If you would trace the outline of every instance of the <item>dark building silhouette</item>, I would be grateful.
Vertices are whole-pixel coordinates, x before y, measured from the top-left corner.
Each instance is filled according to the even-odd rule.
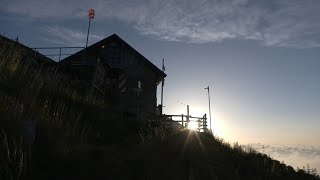
[[[85,72],[81,79],[90,83],[92,88],[92,93],[99,94],[102,99],[106,102],[110,102],[119,109],[123,113],[139,119],[149,119],[154,117],[156,112],[157,98],[157,87],[162,80],[166,77],[166,74],[163,72],[118,36],[114,34],[62,60],[59,64],[65,64],[70,65],[73,69]]]

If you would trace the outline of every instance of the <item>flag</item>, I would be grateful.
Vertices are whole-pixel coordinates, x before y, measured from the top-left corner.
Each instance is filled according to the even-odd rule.
[[[165,71],[164,60],[163,58],[162,65],[162,71],[164,72]]]
[[[89,12],[88,17],[89,15],[89,19],[94,19],[95,14],[95,10],[91,8],[90,7],[88,14]]]

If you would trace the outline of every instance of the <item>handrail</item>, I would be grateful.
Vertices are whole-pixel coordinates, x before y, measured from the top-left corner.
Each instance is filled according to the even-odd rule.
[[[164,114],[161,116],[168,117],[181,117],[182,115],[169,115]],[[199,119],[204,117],[194,117],[190,115],[189,114],[189,118],[199,118]],[[188,117],[188,115],[184,115],[182,116],[187,117]]]
[[[63,54],[47,54],[44,56],[59,56],[70,55],[74,55],[72,54],[65,54],[61,53]]]
[[[71,48],[75,49],[86,48],[84,47],[34,47],[30,49],[61,49],[59,48],[64,49],[69,49],[67,48],[73,49]]]
[[[70,46],[71,47],[65,46],[61,46],[63,47],[34,47],[30,49],[34,50],[37,54],[37,50],[59,50],[59,53],[55,54],[42,54],[45,56],[51,56],[56,57],[56,56],[60,57],[58,59],[59,62],[61,60],[61,56],[67,56],[72,55],[75,53],[70,54],[72,53],[62,53],[62,50],[65,49],[83,49],[81,50],[85,49],[85,47],[77,46],[72,47]]]
[[[202,117],[195,117],[182,114],[180,115],[168,115],[164,114],[159,116],[161,122],[166,122],[166,126],[167,125],[174,127],[173,123],[181,123],[181,128],[186,128],[190,122],[195,122],[199,123],[198,130],[202,130],[204,131],[208,130],[207,127],[207,119],[206,114]],[[178,117],[182,119],[174,119],[174,117],[176,118]],[[167,124],[168,123],[170,124]]]

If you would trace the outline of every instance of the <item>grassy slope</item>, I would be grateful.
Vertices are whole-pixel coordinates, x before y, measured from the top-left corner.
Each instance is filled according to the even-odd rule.
[[[132,137],[127,142],[110,146],[96,146],[81,152],[84,154],[79,155],[76,163],[70,160],[69,167],[74,167],[72,174],[70,170],[64,175],[66,179],[149,179],[203,179],[244,179],[248,180],[253,179],[317,179],[316,177],[301,171],[297,172],[291,167],[272,159],[249,148],[245,148],[238,145],[232,147],[228,144],[221,141],[221,139],[215,139],[210,133],[197,133],[187,130],[167,133],[166,137],[161,140],[157,136],[147,143],[137,144],[131,142],[136,142],[138,137]]]
[[[136,128],[134,123],[130,124],[110,107],[99,104],[93,98],[71,86],[69,82],[63,79],[66,75],[58,69],[56,65],[51,63],[39,64],[41,57],[35,56],[18,43],[10,42],[0,48],[0,129],[4,130],[6,137],[0,132],[0,179],[27,177],[23,172],[26,168],[24,163],[27,151],[20,142],[21,133],[20,128],[24,115],[30,113],[37,121],[37,135],[36,140],[32,147],[31,165],[27,165],[30,171],[32,179],[153,179],[315,179],[315,177],[308,174],[301,170],[297,172],[285,165],[251,149],[242,147],[236,144],[232,147],[220,139],[215,139],[210,133],[196,133],[188,131],[170,131],[159,126],[148,126],[141,129]],[[21,105],[30,106],[29,112],[21,112]],[[103,135],[99,142],[94,138],[99,130]],[[33,68],[35,63],[37,68]]]

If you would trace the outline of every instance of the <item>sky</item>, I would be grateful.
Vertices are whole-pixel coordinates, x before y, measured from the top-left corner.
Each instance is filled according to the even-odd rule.
[[[164,58],[167,76],[164,88],[164,114],[186,114],[186,105],[190,105],[190,115],[201,116],[208,112],[208,95],[205,87],[210,86],[212,118],[212,127],[215,134],[231,142],[237,141],[242,144],[258,143],[284,147],[320,147],[320,58],[320,0],[196,0],[106,0],[87,1],[83,0],[30,0],[26,1],[16,0],[0,0],[0,34],[13,38],[18,36],[20,42],[30,47],[75,46],[85,46],[88,23],[88,9],[93,8],[96,13],[91,25],[89,45],[115,33],[160,68]],[[317,162],[313,163],[320,169],[319,148],[313,148]],[[297,153],[297,158],[308,158],[302,153]],[[291,161],[291,156],[281,156]],[[158,91],[158,100],[160,100],[160,91]]]

